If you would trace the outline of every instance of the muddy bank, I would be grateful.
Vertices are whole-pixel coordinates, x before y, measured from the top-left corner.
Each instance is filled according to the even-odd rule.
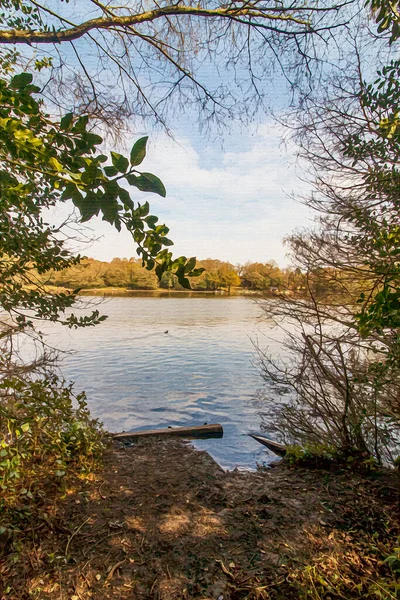
[[[197,451],[180,440],[147,439],[129,448],[113,445],[106,453],[103,469],[67,492],[57,509],[48,506],[48,522],[32,523],[30,538],[13,558],[10,554],[2,566],[3,598],[13,600],[36,598],[43,600],[157,599],[161,600],[200,599],[337,598],[379,597],[364,591],[393,576],[383,558],[395,539],[397,523],[398,481],[395,474],[377,474],[368,479],[341,473],[289,469],[283,465],[256,473],[224,472],[207,453]],[[337,571],[344,582],[342,597],[328,590],[316,579],[307,580],[310,567],[328,580]],[[318,589],[318,595],[302,595],[306,586]],[[375,536],[375,555],[368,544]]]

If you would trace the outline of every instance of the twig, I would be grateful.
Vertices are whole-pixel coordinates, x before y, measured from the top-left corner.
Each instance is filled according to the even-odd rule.
[[[116,570],[125,563],[126,559],[123,559],[123,560],[116,563],[111,569],[108,575],[107,574],[106,582],[110,581],[112,578]]]
[[[228,570],[228,569],[221,560],[216,560],[216,562],[220,564],[222,571],[227,575],[234,581],[236,579],[234,574]]]
[[[102,495],[101,490],[102,486],[106,483],[103,481],[100,485],[98,489],[98,492],[100,496],[102,499],[106,499],[108,497],[106,496]]]
[[[65,556],[67,556],[68,550],[71,542],[74,537],[78,534],[81,529],[90,519],[90,517],[88,517],[72,534],[69,538],[66,547],[65,552]]]

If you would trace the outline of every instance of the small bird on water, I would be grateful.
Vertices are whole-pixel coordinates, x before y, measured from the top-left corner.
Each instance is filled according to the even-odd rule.
[[[167,329],[164,333],[164,334],[168,334],[169,332]]]

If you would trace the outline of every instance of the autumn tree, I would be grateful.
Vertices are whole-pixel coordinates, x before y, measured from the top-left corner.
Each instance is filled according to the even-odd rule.
[[[228,294],[232,286],[240,286],[241,280],[234,266],[230,263],[218,260],[219,259],[206,259],[198,262],[199,267],[204,269],[204,273],[193,281],[193,285],[198,289],[203,289],[212,291],[216,291],[224,288],[228,288]]]
[[[222,286],[226,288],[229,295],[231,292],[231,287],[239,287],[241,283],[241,279],[233,268],[228,268],[221,274],[222,276],[221,278]]]
[[[283,281],[282,273],[279,268],[274,262],[266,263],[253,263],[247,262],[242,269],[242,282],[243,286],[255,290],[267,290],[272,287],[278,287],[282,285]]]

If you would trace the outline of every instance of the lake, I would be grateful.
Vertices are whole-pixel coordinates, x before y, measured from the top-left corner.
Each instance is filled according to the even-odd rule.
[[[63,359],[62,370],[65,378],[76,382],[76,390],[85,389],[93,416],[100,419],[108,431],[114,432],[173,426],[189,426],[207,423],[221,423],[225,429],[223,439],[195,440],[195,446],[208,451],[222,467],[254,469],[257,463],[268,463],[274,458],[259,444],[244,434],[249,430],[260,430],[262,406],[261,400],[264,383],[255,365],[256,355],[252,340],[267,335],[279,340],[279,332],[264,318],[261,308],[249,298],[216,296],[188,297],[181,295],[177,297],[117,297],[103,301],[98,308],[110,318],[97,327],[73,331],[58,328],[51,333],[56,346],[74,351]],[[279,342],[264,339],[263,345],[267,345],[279,351]]]

